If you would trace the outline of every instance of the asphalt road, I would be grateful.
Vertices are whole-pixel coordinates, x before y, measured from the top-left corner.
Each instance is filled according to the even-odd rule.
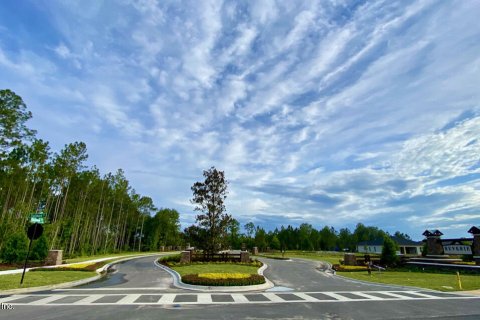
[[[272,291],[265,293],[206,294],[177,289],[172,286],[173,282],[170,275],[153,264],[154,257],[133,260],[117,265],[117,271],[104,280],[70,290],[58,290],[18,296],[0,296],[0,302],[4,301],[3,306],[15,308],[11,310],[0,310],[0,319],[16,320],[35,319],[245,319],[480,319],[480,298],[464,296],[380,285],[374,285],[345,280],[317,270],[320,266],[319,262],[296,260],[292,261],[264,260],[270,265],[264,274],[277,285],[274,290],[282,289],[286,291]]]

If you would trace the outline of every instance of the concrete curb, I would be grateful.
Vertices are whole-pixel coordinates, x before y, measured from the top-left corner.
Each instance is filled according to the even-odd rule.
[[[99,280],[100,279],[107,275],[106,270],[113,265],[119,263],[130,260],[152,256],[160,255],[161,256],[165,254],[147,254],[145,255],[125,256],[125,258],[117,260],[113,262],[107,264],[96,270],[97,275],[92,277],[70,282],[61,283],[57,284],[44,286],[23,288],[7,290],[0,290],[0,294],[16,294],[36,292],[57,289],[61,289],[73,287],[82,285]],[[103,258],[101,259],[81,262],[81,263],[92,262],[97,262],[107,260],[112,258]],[[53,266],[51,267],[58,267],[65,266],[68,264],[63,265]],[[173,253],[168,253],[164,255],[175,254]],[[67,265],[77,264],[79,263],[73,263]]]
[[[173,285],[178,288],[188,290],[198,291],[203,292],[240,292],[259,291],[263,291],[274,287],[274,285],[269,279],[264,276],[266,282],[265,284],[245,286],[202,286],[186,284],[182,282],[180,274],[174,270],[165,266],[160,264],[156,259],[153,263],[158,267],[169,273],[173,279]],[[258,274],[263,275],[264,270],[269,266],[265,263],[263,263],[263,266],[258,270]]]

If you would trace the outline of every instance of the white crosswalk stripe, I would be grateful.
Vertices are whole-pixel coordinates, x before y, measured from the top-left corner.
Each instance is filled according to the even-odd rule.
[[[96,295],[85,296],[85,298],[82,298],[82,299],[75,302],[72,304],[79,305],[86,305],[90,304],[95,301],[105,296],[106,295],[100,295],[94,294]]]
[[[135,302],[141,295],[142,294],[131,294],[129,295],[128,295],[116,302],[118,303],[115,304],[130,304]]]
[[[176,296],[176,294],[163,294],[161,298],[157,303],[160,304],[172,304]]]
[[[323,294],[327,295],[339,301],[345,301],[352,300],[348,298],[339,294],[332,292],[324,292]]]
[[[104,294],[64,294],[43,294],[37,295],[33,294],[15,295],[0,298],[0,303],[7,303],[13,305],[34,305],[39,306],[46,305],[50,306],[61,305],[86,305],[90,306],[113,305],[168,305],[217,304],[257,304],[280,303],[329,303],[334,302],[347,303],[353,301],[377,301],[410,300],[453,299],[478,299],[480,296],[455,295],[438,292],[403,291],[367,291],[361,292],[354,291],[350,292],[279,292],[273,293],[269,292],[263,293],[160,293],[143,294],[139,293],[130,294],[126,293]],[[148,296],[148,300],[142,299],[142,296]]]
[[[53,302],[57,300],[61,299],[65,297],[65,295],[53,295],[51,296],[47,296],[41,299],[29,303],[29,305],[42,305]]]
[[[207,304],[212,303],[212,298],[210,294],[198,294],[197,299],[198,303]]]
[[[270,301],[275,302],[282,302],[286,301],[277,295],[273,293],[263,293],[263,297],[264,296],[270,300]]]

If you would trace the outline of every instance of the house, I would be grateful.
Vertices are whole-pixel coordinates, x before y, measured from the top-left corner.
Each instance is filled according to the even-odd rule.
[[[398,244],[399,250],[397,253],[399,255],[420,255],[423,247],[423,243],[396,237],[391,237],[392,240]],[[384,242],[383,238],[379,238],[371,241],[365,241],[357,243],[357,252],[362,253],[377,254],[381,254],[383,247],[383,242]]]

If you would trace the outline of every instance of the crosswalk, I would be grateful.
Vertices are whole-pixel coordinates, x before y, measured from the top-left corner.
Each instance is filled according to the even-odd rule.
[[[51,306],[78,305],[82,306],[121,305],[195,305],[218,304],[264,304],[287,303],[320,303],[366,301],[419,300],[446,299],[475,299],[480,297],[439,292],[423,291],[365,291],[361,292],[355,291],[343,292],[285,292],[279,293],[275,292],[257,293],[177,293],[127,294],[121,293],[109,294],[30,294],[6,296],[0,296],[0,303],[12,305]]]

